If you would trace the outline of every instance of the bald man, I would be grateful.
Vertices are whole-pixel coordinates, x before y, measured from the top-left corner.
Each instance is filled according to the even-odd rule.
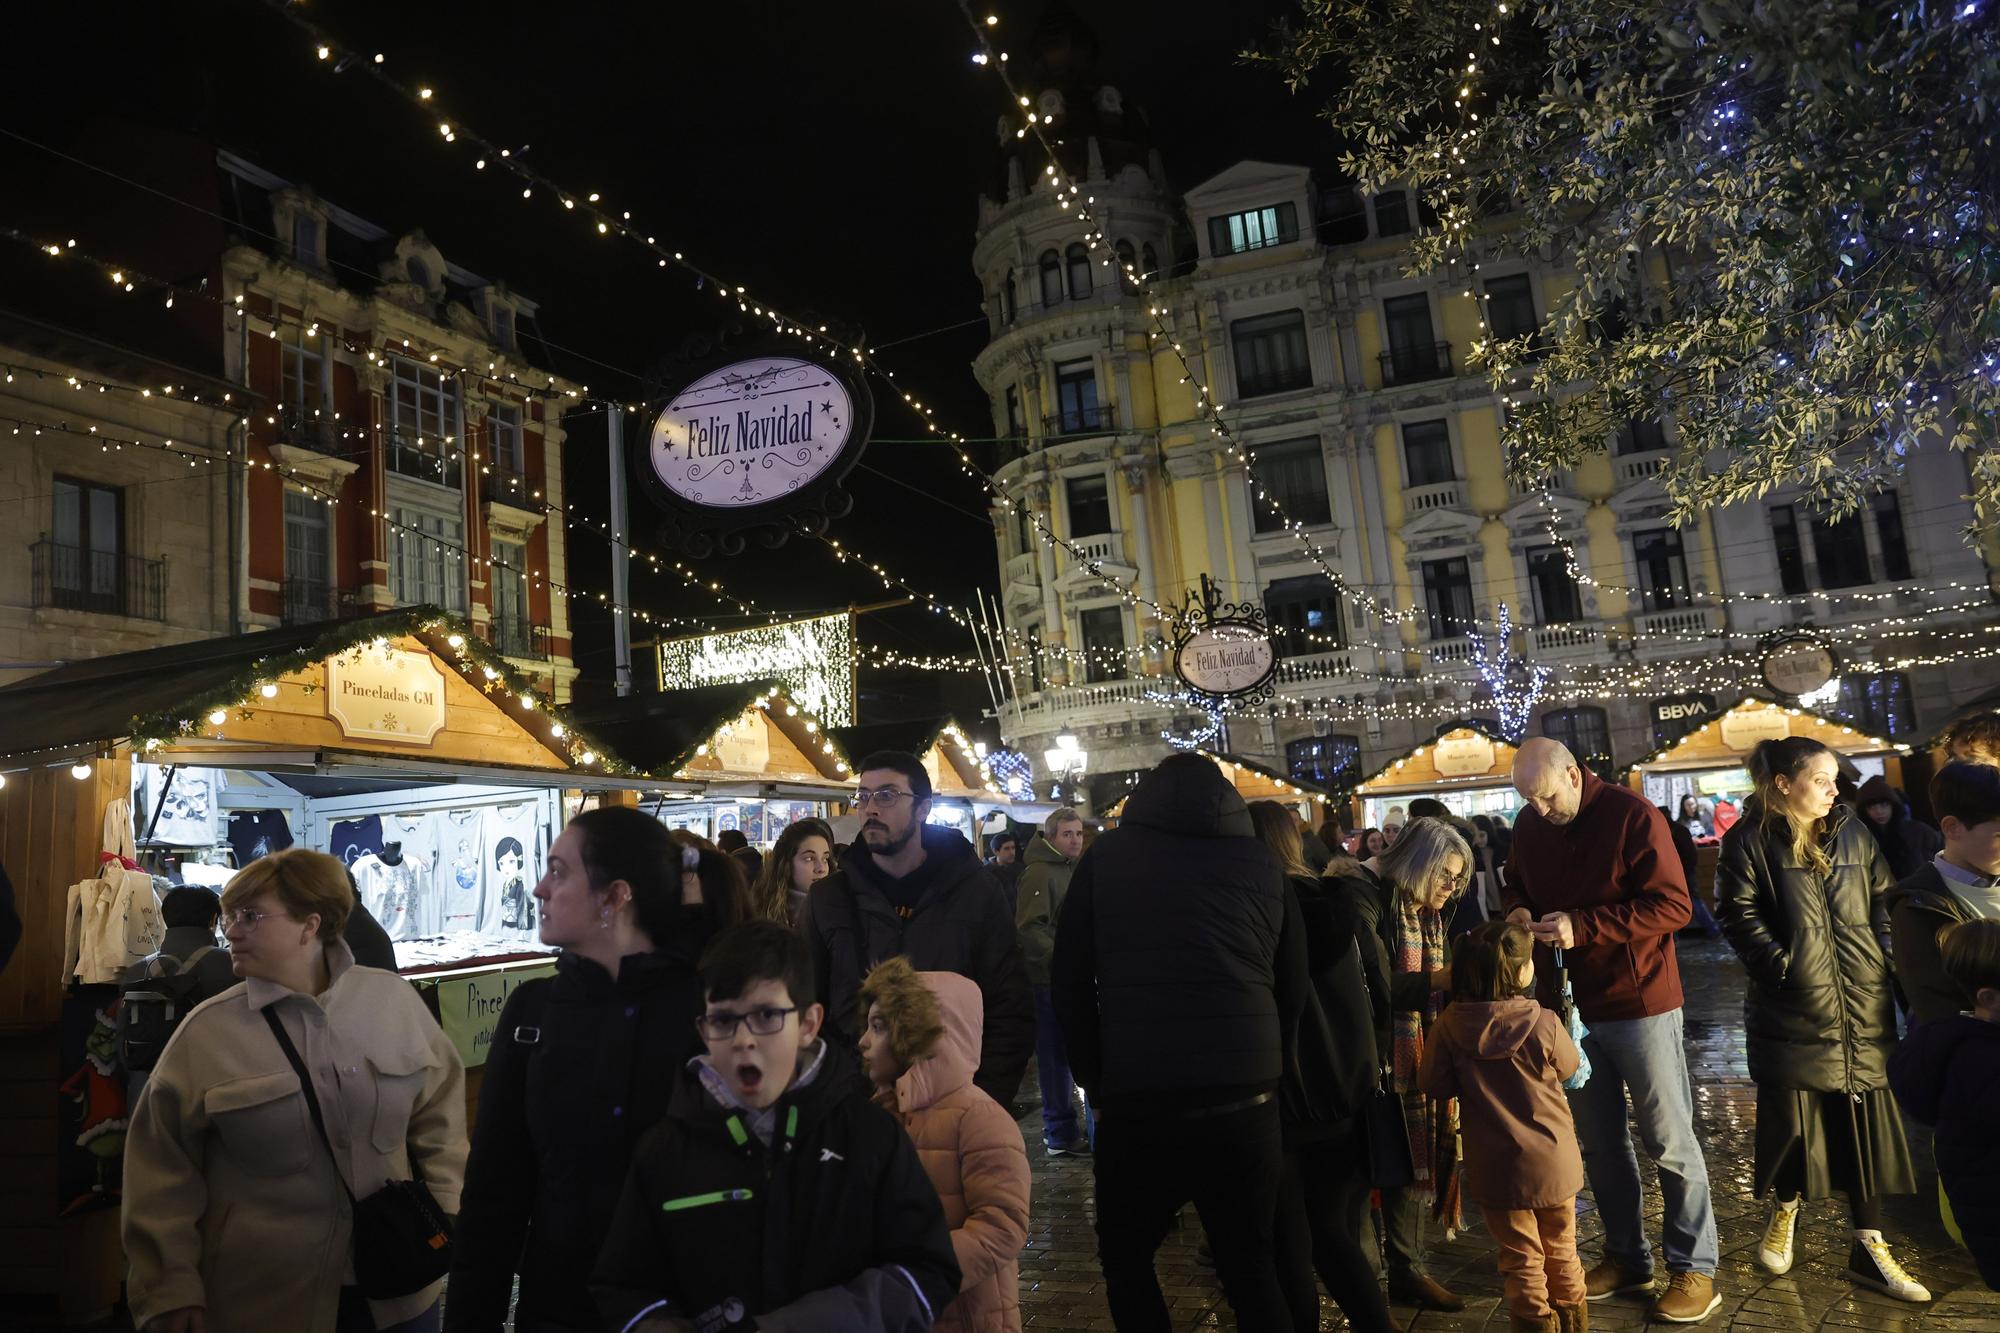
[[[1587,1172],[1605,1228],[1605,1255],[1586,1277],[1589,1300],[1653,1289],[1653,1255],[1644,1231],[1642,1187],[1627,1116],[1627,1093],[1642,1142],[1659,1167],[1664,1206],[1662,1239],[1670,1281],[1649,1312],[1655,1322],[1700,1323],[1721,1303],[1713,1287],[1719,1247],[1705,1161],[1694,1126],[1674,934],[1692,919],[1690,894],[1666,819],[1638,793],[1600,781],[1557,741],[1538,737],[1521,744],[1513,766],[1512,783],[1528,806],[1519,815],[1501,902],[1509,920],[1529,926],[1537,941],[1545,1004],[1554,1002],[1548,949],[1560,949],[1588,1034],[1582,1043],[1593,1071],[1586,1085],[1569,1096]]]

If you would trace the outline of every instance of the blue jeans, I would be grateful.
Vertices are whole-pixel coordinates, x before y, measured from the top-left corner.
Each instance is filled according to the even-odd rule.
[[[1055,1016],[1049,985],[1032,986],[1036,1011],[1036,1052],[1037,1076],[1041,1094],[1045,1145],[1066,1148],[1079,1140],[1079,1134],[1075,1105],[1076,1091],[1059,1027]]]
[[[1593,1069],[1587,1085],[1568,1094],[1586,1170],[1605,1231],[1605,1255],[1636,1271],[1651,1272],[1653,1256],[1644,1231],[1642,1187],[1627,1116],[1627,1092],[1642,1145],[1658,1165],[1663,1196],[1663,1247],[1669,1271],[1715,1274],[1719,1248],[1705,1159],[1694,1125],[1691,1084],[1686,1061],[1682,1010],[1665,1014],[1592,1024],[1582,1044]]]

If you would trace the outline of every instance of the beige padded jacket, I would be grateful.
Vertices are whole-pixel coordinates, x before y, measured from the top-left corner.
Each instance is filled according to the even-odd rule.
[[[346,1180],[356,1197],[365,1197],[389,1180],[421,1175],[444,1212],[457,1214],[467,1152],[463,1062],[409,983],[393,972],[356,966],[345,943],[326,945],[331,984],[321,996],[306,995],[263,980],[246,981],[194,1008],[174,1031],[133,1113],[125,1157],[122,1232],[129,1265],[128,1300],[135,1324],[186,1306],[204,1307],[208,1333],[285,1329],[301,1333],[333,1333],[340,1287],[351,1282],[350,1207],[311,1119],[295,1073],[262,1015],[273,1004],[309,1072]],[[420,1293],[372,1306],[379,1327],[413,1317],[437,1300],[443,1281]]]

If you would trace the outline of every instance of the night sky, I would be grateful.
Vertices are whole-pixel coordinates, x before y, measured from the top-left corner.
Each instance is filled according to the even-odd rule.
[[[999,83],[968,59],[974,45],[952,0],[573,4],[317,1],[303,11],[342,43],[387,55],[386,68],[434,87],[440,115],[426,117],[362,74],[315,60],[310,39],[264,0],[204,0],[174,5],[72,4],[13,14],[2,128],[87,157],[123,124],[195,132],[395,232],[421,227],[448,259],[539,301],[538,324],[521,335],[531,357],[598,390],[640,400],[650,373],[720,330],[718,299],[540,196],[525,203],[512,176],[472,170],[473,149],[443,143],[435,122],[448,116],[499,142],[529,145],[528,161],[581,196],[594,190],[676,248],[799,315],[858,331],[947,427],[973,437],[990,433],[990,411],[968,367],[986,336],[970,255],[977,191],[995,175]],[[1147,111],[1176,189],[1246,157],[1324,163],[1332,151],[1307,102],[1233,56],[1289,7],[1274,0],[1228,4],[1076,0],[1072,7],[1099,34],[1105,76]],[[983,489],[878,384],[876,441],[850,479],[858,506],[831,534],[954,604],[998,585]],[[775,611],[808,612],[882,599],[882,587],[797,538],[783,548],[709,560],[724,585]],[[942,700],[970,723],[986,701],[979,679],[865,671],[861,680],[867,720],[935,716]],[[0,224],[59,222],[64,202],[35,187],[59,177],[43,152],[9,140]],[[863,618],[863,640],[909,652],[970,653],[970,638],[938,616],[914,608]],[[601,418],[574,420],[564,466],[578,507],[606,514]],[[730,613],[679,583],[634,571],[634,603],[673,616]],[[608,619],[572,602],[583,690],[609,680]],[[607,544],[574,532],[570,548],[573,585],[609,589]],[[1017,72],[1041,3],[992,4]],[[114,183],[141,218],[173,214],[175,206]]]

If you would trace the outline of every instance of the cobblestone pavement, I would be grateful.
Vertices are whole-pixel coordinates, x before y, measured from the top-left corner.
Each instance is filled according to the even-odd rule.
[[[1755,1089],[1748,1077],[1741,1014],[1744,981],[1733,955],[1722,943],[1684,938],[1679,952],[1687,996],[1686,1022],[1698,1128],[1706,1145],[1723,1257],[1717,1279],[1724,1303],[1703,1328],[1752,1330],[1857,1329],[1896,1333],[1937,1330],[2000,1330],[2000,1294],[1985,1289],[1964,1252],[1954,1247],[1937,1219],[1928,1137],[1912,1125],[1912,1148],[1931,1195],[1889,1200],[1886,1233],[1906,1267],[1934,1293],[1931,1304],[1915,1307],[1851,1284],[1842,1277],[1849,1241],[1844,1205],[1838,1198],[1807,1206],[1800,1220],[1797,1261],[1791,1274],[1774,1278],[1757,1265],[1755,1254],[1765,1211],[1750,1195]],[[1090,1167],[1087,1159],[1047,1159],[1039,1154],[1039,1113],[1032,1108],[1022,1121],[1034,1164],[1034,1195],[1028,1245],[1022,1257],[1022,1310],[1027,1328],[1053,1330],[1111,1330],[1095,1255]],[[1433,1233],[1428,1269],[1468,1302],[1461,1315],[1396,1309],[1415,1333],[1507,1328],[1493,1247],[1468,1206],[1468,1230],[1444,1244]],[[1211,1272],[1195,1263],[1200,1227],[1191,1208],[1180,1231],[1170,1234],[1156,1264],[1179,1329],[1236,1329]],[[1592,1328],[1621,1331],[1646,1325],[1646,1303],[1640,1296],[1599,1301],[1591,1306]],[[1595,1260],[1601,1230],[1588,1192],[1580,1200],[1579,1238],[1587,1263]],[[1656,1174],[1641,1152],[1650,1206],[1649,1232],[1658,1250],[1660,1209]],[[1323,1297],[1322,1330],[1347,1327],[1336,1306]]]

